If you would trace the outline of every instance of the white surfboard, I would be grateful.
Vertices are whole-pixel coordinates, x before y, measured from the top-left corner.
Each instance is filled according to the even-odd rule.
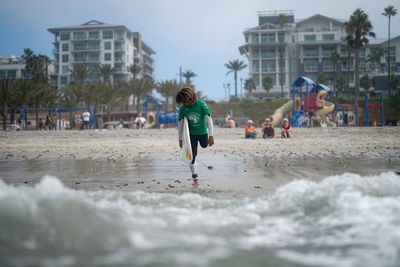
[[[182,160],[183,160],[188,163],[191,163],[193,159],[193,155],[192,151],[190,138],[188,121],[186,117],[184,117],[183,122],[183,134],[182,151],[181,149],[182,155]]]

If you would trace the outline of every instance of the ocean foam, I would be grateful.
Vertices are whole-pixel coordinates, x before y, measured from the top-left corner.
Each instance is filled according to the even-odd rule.
[[[240,266],[242,259],[250,266],[264,265],[268,262],[276,266],[395,266],[399,266],[400,232],[398,226],[400,222],[400,177],[388,171],[375,176],[361,176],[349,173],[325,178],[321,183],[304,180],[293,181],[271,194],[256,198],[234,199],[214,199],[191,193],[181,195],[162,193],[100,191],[78,191],[67,188],[55,177],[45,177],[36,186],[12,186],[0,181],[0,266],[111,266],[115,265],[154,266]],[[238,254],[241,258],[240,262],[236,259]]]

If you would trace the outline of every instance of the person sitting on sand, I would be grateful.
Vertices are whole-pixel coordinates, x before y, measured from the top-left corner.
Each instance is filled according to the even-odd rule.
[[[227,126],[225,127],[230,128],[236,128],[236,123],[234,119],[233,118],[229,118],[227,124]]]
[[[291,138],[292,136],[292,128],[287,118],[285,118],[284,117],[283,122],[281,126],[282,133],[281,133],[283,138]]]
[[[253,121],[252,120],[248,120],[248,121],[244,129],[245,133],[245,138],[248,139],[255,139],[257,135],[257,133],[256,129],[253,125]]]
[[[142,113],[139,113],[137,118],[134,121],[135,127],[138,129],[144,128],[145,125],[147,121],[142,115]]]
[[[269,138],[273,138],[274,136],[274,127],[273,129],[272,124],[269,119],[266,119],[264,124],[263,127],[262,131],[263,133],[263,137],[264,139]]]

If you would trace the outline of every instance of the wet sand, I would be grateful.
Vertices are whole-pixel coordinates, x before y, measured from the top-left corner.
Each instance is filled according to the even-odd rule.
[[[58,177],[67,186],[78,189],[93,190],[120,190],[127,191],[140,190],[152,192],[197,192],[207,195],[216,196],[228,194],[242,196],[270,193],[280,186],[295,179],[309,179],[318,181],[328,176],[351,172],[364,175],[381,173],[387,171],[400,171],[400,127],[376,128],[325,128],[295,129],[294,138],[284,139],[277,137],[267,140],[260,138],[253,140],[244,139],[242,129],[215,129],[215,145],[210,148],[199,150],[198,167],[201,183],[200,188],[194,189],[191,185],[189,168],[180,158],[176,129],[150,130],[78,131],[36,131],[4,132],[0,133],[0,178],[8,184],[35,184],[46,174]],[[276,135],[279,130],[275,129]]]

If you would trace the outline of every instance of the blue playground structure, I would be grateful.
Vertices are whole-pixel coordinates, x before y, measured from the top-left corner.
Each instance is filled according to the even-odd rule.
[[[160,109],[161,109],[162,104],[160,100],[150,95],[147,95],[144,100],[142,105],[142,109],[148,118],[150,114],[148,111],[148,108],[149,104],[155,104],[156,108],[156,114],[155,118],[153,118],[156,122],[156,126],[159,130],[161,124],[170,124],[174,123],[177,127],[178,120],[177,122],[177,113],[161,113]]]
[[[312,79],[304,76],[300,76],[292,82],[292,88],[291,92],[293,101],[293,106],[291,114],[290,123],[295,127],[307,127],[308,125],[305,118],[312,114],[322,109],[318,105],[318,101],[317,97],[321,96],[320,91],[325,91],[331,102],[332,96],[332,90],[327,85],[315,83]],[[305,89],[305,91],[302,90]]]

